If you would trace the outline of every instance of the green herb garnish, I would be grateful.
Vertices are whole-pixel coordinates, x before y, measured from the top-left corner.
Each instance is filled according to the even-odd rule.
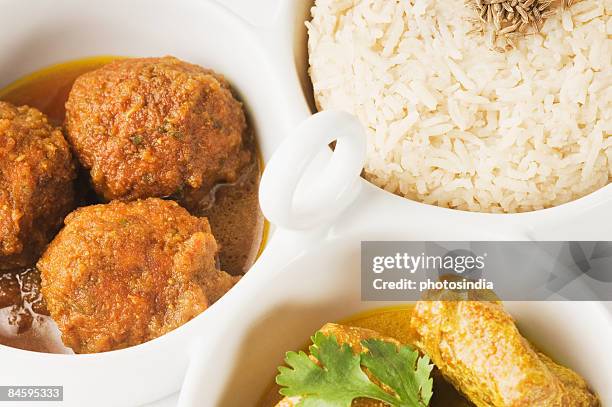
[[[350,407],[353,400],[357,398],[369,398],[384,402],[393,407],[426,407],[431,399],[433,382],[430,376],[433,366],[427,356],[420,357],[417,351],[408,346],[398,347],[391,343],[376,339],[368,339],[361,342],[367,351],[356,355],[347,344],[339,345],[335,337],[318,332],[311,338],[313,343],[309,348],[310,353],[320,364],[315,363],[305,352],[287,352],[285,361],[289,367],[281,366],[276,381],[282,387],[280,394],[290,397],[297,396],[301,397],[298,407]],[[371,380],[361,367],[367,368],[372,377],[390,388],[392,392],[387,392]]]
[[[138,145],[142,144],[143,140],[143,137],[140,135],[133,135],[131,138],[131,140],[133,144],[138,146]]]
[[[171,136],[177,139],[181,139],[185,136],[184,135],[181,131],[174,130],[170,132],[170,134]]]
[[[393,389],[403,402],[402,406],[427,406],[432,396],[433,381],[430,376],[433,366],[427,356],[420,357],[417,351],[407,346],[400,346],[399,348],[392,343],[374,339],[369,339],[361,342],[370,351],[362,355],[362,364],[381,382]]]
[[[169,122],[165,121],[164,122],[164,123],[157,128],[157,131],[162,134],[166,134],[177,139],[181,139],[184,137],[184,133],[179,130],[173,128],[173,127]]]

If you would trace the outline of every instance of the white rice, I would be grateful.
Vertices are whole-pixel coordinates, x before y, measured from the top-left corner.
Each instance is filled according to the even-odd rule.
[[[308,25],[311,74],[317,104],[320,109],[340,109],[356,114],[368,130],[367,179],[380,187],[408,198],[445,207],[482,212],[523,212],[554,206],[576,199],[608,184],[612,179],[612,20],[612,0],[583,0],[547,19],[541,33],[516,40],[517,49],[502,53],[490,50],[483,35],[468,32],[474,28],[468,19],[474,13],[464,5],[464,0],[317,0]]]

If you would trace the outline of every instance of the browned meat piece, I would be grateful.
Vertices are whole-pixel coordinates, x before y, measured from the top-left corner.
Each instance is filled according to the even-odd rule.
[[[66,226],[53,241],[38,263],[42,278],[42,292],[51,316],[59,326],[64,343],[78,353],[100,352],[136,345],[160,336],[182,325],[200,313],[234,285],[236,279],[216,268],[217,245],[206,219],[194,217],[174,202],[152,198],[126,203],[116,201],[106,205],[97,205],[78,209],[66,218]]]
[[[461,301],[457,302],[421,301],[416,306],[411,323],[418,334],[416,345],[428,355],[446,378],[478,407],[592,407],[600,405],[598,399],[590,390],[582,378],[570,370],[554,363],[547,357],[537,353],[526,339],[521,336],[512,318],[498,302]]]
[[[76,80],[66,104],[66,125],[69,139],[80,161],[90,172],[94,188],[108,200],[117,199],[125,200],[175,195],[184,197],[184,202],[191,203],[194,194],[199,197],[208,192],[215,183],[222,181],[235,181],[241,168],[250,160],[250,154],[244,147],[243,139],[246,131],[246,122],[241,103],[234,98],[227,82],[222,76],[210,70],[169,57],[162,58],[122,59],[83,75]]]
[[[339,344],[347,344],[350,346],[354,353],[361,353],[365,350],[362,345],[361,341],[368,339],[377,339],[392,343],[399,347],[400,342],[393,338],[384,336],[376,331],[370,329],[355,327],[333,323],[326,323],[319,331],[328,336],[332,335],[335,337]]]
[[[61,225],[63,218],[73,207],[75,169],[69,147],[60,129],[52,127],[44,114],[27,106],[17,107],[0,101],[0,270],[24,267],[33,264]]]
[[[599,406],[600,404],[598,399],[589,388],[585,380],[575,372],[564,366],[559,365],[546,355],[540,352],[537,353],[539,357],[553,374],[560,380],[563,385],[565,393],[568,395],[569,405],[579,407],[586,407]]]

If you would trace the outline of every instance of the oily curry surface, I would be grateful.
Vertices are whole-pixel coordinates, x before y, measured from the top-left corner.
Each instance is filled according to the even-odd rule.
[[[384,336],[393,338],[404,344],[411,344],[415,338],[415,332],[410,326],[410,321],[414,306],[410,305],[384,308],[369,311],[355,315],[339,322],[345,325],[373,330]],[[434,383],[433,396],[430,402],[430,407],[468,407],[472,405],[447,382],[436,369],[434,369],[433,376]],[[278,394],[279,386],[273,383],[267,390],[260,402],[260,407],[273,407],[283,398]]]
[[[194,216],[207,216],[213,233],[220,247],[219,262],[222,270],[237,276],[244,274],[253,264],[263,247],[267,226],[259,208],[258,189],[262,166],[254,134],[250,133],[245,141],[253,159],[245,168],[236,183],[217,185],[205,199],[191,211]],[[23,269],[0,273],[0,344],[41,352],[57,352],[62,351],[49,341],[48,335],[50,323],[44,300],[40,294],[40,275],[33,266]],[[0,99],[18,106],[27,105],[38,109],[47,115],[51,123],[56,126],[63,126],[66,113],[65,104],[73,84],[77,77],[123,57],[113,56],[100,56],[72,61],[45,68],[18,80],[0,91]],[[77,206],[84,206],[100,203],[89,182],[87,171],[80,169],[76,184]]]

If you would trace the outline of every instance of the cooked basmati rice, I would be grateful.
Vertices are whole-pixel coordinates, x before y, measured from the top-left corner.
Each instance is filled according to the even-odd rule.
[[[516,49],[502,53],[490,49],[482,33],[473,33],[473,11],[464,5],[464,0],[317,0],[312,10],[312,21],[307,23],[309,35],[310,69],[317,104],[320,109],[340,109],[356,114],[368,130],[367,179],[388,191],[426,203],[464,210],[487,212],[523,212],[554,206],[579,198],[608,184],[612,179],[612,40],[612,0],[583,0],[547,19],[540,33],[515,39]]]

